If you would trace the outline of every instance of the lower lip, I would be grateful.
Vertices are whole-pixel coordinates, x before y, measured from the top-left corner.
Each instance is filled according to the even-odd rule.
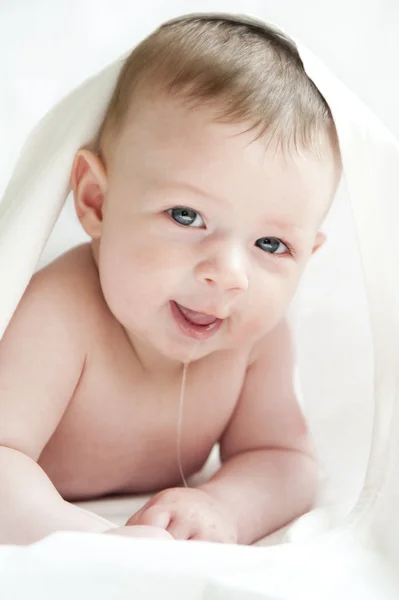
[[[216,334],[223,322],[221,319],[217,319],[212,323],[208,325],[196,325],[187,320],[180,310],[175,302],[171,300],[170,304],[172,316],[182,332],[189,337],[200,340],[204,340]]]

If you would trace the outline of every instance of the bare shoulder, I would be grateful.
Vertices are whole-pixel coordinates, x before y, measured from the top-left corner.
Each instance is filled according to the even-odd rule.
[[[248,368],[256,364],[262,363],[265,368],[273,366],[274,369],[276,365],[280,360],[284,355],[284,364],[287,368],[292,367],[294,361],[292,335],[288,319],[284,318],[271,330],[264,335],[253,345],[248,354]]]
[[[97,295],[100,290],[97,271],[89,243],[73,248],[62,255],[44,267],[33,276],[29,287],[44,295],[51,293],[58,293],[64,296],[66,300],[74,302],[76,305],[83,304],[88,300],[92,300]]]
[[[40,303],[40,310],[49,319],[52,315],[67,319],[72,332],[78,335],[82,342],[85,335],[90,335],[92,323],[98,321],[98,313],[104,309],[105,304],[102,294],[97,269],[94,262],[90,245],[84,244],[68,251],[43,268],[34,275],[25,293],[26,298],[22,301]]]
[[[0,343],[0,444],[19,449],[36,460],[44,446],[54,431],[74,393],[84,369],[88,345],[93,329],[91,321],[96,311],[95,299],[99,292],[96,286],[96,268],[92,261],[89,247],[81,246],[63,255],[34,275],[21,300]]]

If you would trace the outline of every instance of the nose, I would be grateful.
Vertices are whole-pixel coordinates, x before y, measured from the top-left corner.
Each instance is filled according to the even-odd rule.
[[[198,263],[195,275],[197,280],[208,285],[219,289],[219,291],[228,292],[236,294],[244,292],[248,289],[249,282],[246,265],[245,252],[239,245],[231,240],[222,241],[218,240],[211,252],[207,253],[206,258]]]

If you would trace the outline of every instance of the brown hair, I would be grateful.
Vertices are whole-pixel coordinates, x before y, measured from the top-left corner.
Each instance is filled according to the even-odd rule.
[[[336,132],[331,112],[324,98],[305,72],[303,64],[294,42],[275,28],[247,17],[216,14],[210,15],[195,14],[178,18],[162,25],[135,47],[124,63],[99,133],[99,149],[120,131],[133,105],[162,93],[179,95],[193,107],[210,105],[218,109],[216,120],[229,123],[248,121],[252,124],[250,128],[260,130],[257,137],[267,132],[269,139],[275,138],[282,146],[310,148],[317,153],[327,140],[333,147],[337,146]]]

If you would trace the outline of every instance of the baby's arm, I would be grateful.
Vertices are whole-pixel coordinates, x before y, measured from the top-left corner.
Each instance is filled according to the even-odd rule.
[[[221,452],[222,466],[211,480],[195,489],[171,488],[158,493],[139,511],[129,519],[128,525],[150,525],[164,528],[176,539],[191,539],[233,543],[251,543],[277,529],[306,511],[311,505],[315,491],[317,470],[304,420],[297,404],[293,387],[293,363],[290,337],[287,324],[283,322],[258,345],[248,368],[241,396],[235,411],[221,440]]]
[[[248,369],[241,397],[228,427],[221,441],[221,451],[222,467],[209,482],[199,487],[214,498],[222,502],[237,524],[238,542],[250,543],[277,529],[309,509],[313,501],[317,483],[317,468],[304,420],[296,399],[293,387],[293,359],[290,332],[285,320],[273,330],[258,346],[254,360]]]
[[[44,447],[56,428],[68,405],[84,369],[86,341],[84,337],[84,324],[80,321],[82,313],[72,280],[67,288],[65,278],[41,272],[33,278],[0,344],[0,543],[29,543],[37,540],[56,530],[81,530],[99,532],[112,528],[113,524],[100,517],[85,511],[64,501],[42,469],[36,463]]]

